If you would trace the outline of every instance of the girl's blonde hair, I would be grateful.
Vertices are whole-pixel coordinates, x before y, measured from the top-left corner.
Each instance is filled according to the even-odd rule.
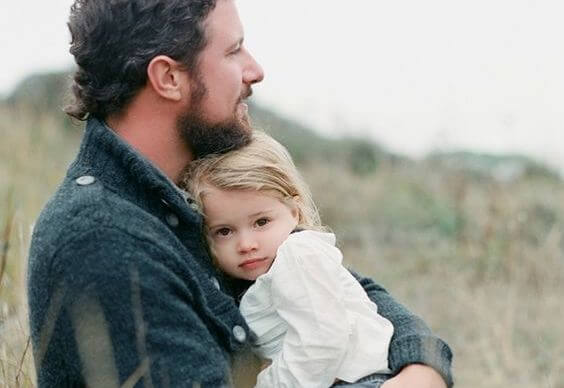
[[[191,162],[182,184],[190,193],[200,209],[203,209],[203,198],[206,193],[206,187],[210,186],[223,190],[230,190],[261,191],[278,197],[282,200],[294,205],[298,211],[298,227],[304,229],[323,230],[318,211],[313,200],[309,189],[295,165],[289,153],[285,147],[264,132],[255,130],[249,144],[237,150],[220,155],[213,155]]]

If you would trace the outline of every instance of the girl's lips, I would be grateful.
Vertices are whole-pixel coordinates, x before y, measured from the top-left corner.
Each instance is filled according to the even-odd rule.
[[[267,258],[262,258],[258,259],[254,259],[246,260],[238,266],[244,269],[249,270],[255,269],[263,265],[267,260]]]

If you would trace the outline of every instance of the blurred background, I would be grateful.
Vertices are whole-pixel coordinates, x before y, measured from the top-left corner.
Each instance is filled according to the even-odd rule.
[[[564,315],[560,300],[564,290],[564,145],[561,137],[564,118],[564,24],[560,22],[564,3],[548,0],[475,0],[471,2],[398,0],[309,1],[238,0],[247,46],[265,70],[265,82],[256,86],[251,111],[255,123],[287,145],[311,186],[325,222],[336,232],[348,265],[376,279],[404,304],[420,315],[451,345],[455,354],[454,372],[458,387],[505,387],[517,384],[534,387],[564,387]],[[55,189],[78,148],[83,126],[66,119],[62,111],[73,61],[68,51],[69,36],[66,25],[71,0],[4,2],[0,7],[0,45],[3,51],[0,72],[0,386],[35,386],[25,319],[25,269],[31,229],[42,206]]]

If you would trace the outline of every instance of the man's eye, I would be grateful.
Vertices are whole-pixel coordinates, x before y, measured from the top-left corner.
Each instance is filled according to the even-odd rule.
[[[242,48],[242,47],[243,46],[239,45],[234,48],[234,49],[229,52],[230,55],[234,55],[240,52]]]
[[[256,221],[256,225],[260,227],[263,226],[264,226],[270,222],[270,220],[266,218],[261,218]]]

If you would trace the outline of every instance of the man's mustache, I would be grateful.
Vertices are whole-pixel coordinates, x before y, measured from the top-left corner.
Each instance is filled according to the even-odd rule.
[[[253,91],[251,87],[248,87],[241,95],[240,99],[239,103],[240,102],[252,96],[253,92]]]

